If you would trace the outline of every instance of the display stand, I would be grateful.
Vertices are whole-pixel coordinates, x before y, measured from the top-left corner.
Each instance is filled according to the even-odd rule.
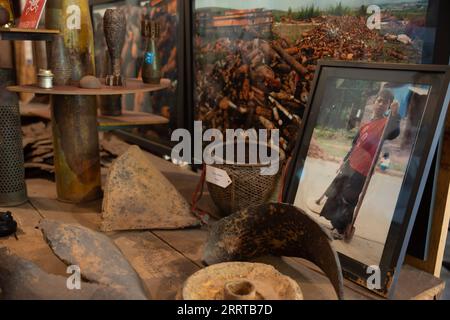
[[[102,194],[101,187],[101,182],[99,149],[92,146],[99,146],[98,135],[92,133],[93,129],[97,133],[97,128],[86,127],[86,123],[92,123],[92,117],[97,117],[96,114],[76,112],[69,107],[59,105],[58,97],[71,96],[97,96],[148,93],[164,90],[170,86],[165,80],[159,85],[148,85],[137,79],[128,79],[125,86],[111,87],[103,85],[100,89],[86,89],[75,86],[56,86],[51,89],[44,89],[33,85],[15,86],[7,87],[11,92],[22,93],[47,94],[51,96],[51,116],[53,132],[53,140],[55,156],[55,171],[58,199],[62,201],[78,203],[90,201],[100,198]],[[91,110],[90,106],[86,106],[86,110]],[[98,150],[93,154],[93,149]]]
[[[59,34],[59,30],[41,29],[31,29],[9,28],[0,28],[0,40],[8,40],[19,41],[23,40],[38,41],[52,41],[54,35]]]

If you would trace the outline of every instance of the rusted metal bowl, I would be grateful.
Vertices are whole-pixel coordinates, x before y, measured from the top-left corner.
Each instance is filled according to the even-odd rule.
[[[267,163],[260,163],[253,164],[249,162],[247,153],[245,162],[241,163],[223,160],[224,164],[214,164],[206,168],[207,171],[216,169],[225,171],[232,183],[228,187],[224,188],[207,180],[206,182],[212,199],[215,204],[220,210],[221,216],[228,216],[234,213],[252,206],[262,205],[268,202],[274,193],[280,179],[285,159],[285,154],[281,149],[264,145],[258,144],[258,147],[268,147],[274,152],[279,152],[278,171],[272,175],[265,175],[261,174],[261,170],[267,170],[271,165]],[[239,150],[235,146],[235,151]],[[225,148],[228,144],[224,144]]]
[[[289,277],[280,273],[273,267],[269,265],[258,263],[232,262],[217,264],[206,268],[199,271],[190,277],[186,282],[183,287],[181,295],[183,300],[290,300],[303,300],[303,294],[298,283]]]

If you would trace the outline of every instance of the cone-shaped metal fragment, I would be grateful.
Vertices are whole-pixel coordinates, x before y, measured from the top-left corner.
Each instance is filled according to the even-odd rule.
[[[106,231],[130,230],[175,229],[198,226],[199,222],[191,213],[189,204],[168,180],[164,177],[160,171],[153,166],[149,158],[136,146],[132,146],[129,150],[115,161],[111,167],[105,184],[101,230]]]

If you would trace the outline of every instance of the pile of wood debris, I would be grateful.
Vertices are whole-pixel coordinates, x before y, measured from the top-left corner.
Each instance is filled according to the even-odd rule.
[[[202,121],[205,128],[215,128],[225,132],[226,129],[251,129],[280,129],[282,148],[289,153],[295,144],[296,136],[308,99],[315,73],[317,61],[321,59],[339,59],[348,61],[361,60],[369,61],[381,59],[386,52],[384,48],[385,39],[377,30],[368,30],[365,20],[358,17],[324,17],[314,22],[316,26],[311,31],[303,33],[301,38],[294,43],[282,38],[271,41],[261,39],[247,40],[227,38],[221,38],[215,41],[202,43],[197,38],[196,49],[196,85],[195,100],[197,120]],[[392,56],[400,61],[406,57],[397,52],[392,51]]]
[[[52,139],[52,131],[51,124],[48,122],[39,121],[34,123],[22,126],[23,144],[26,172],[28,177],[44,176],[48,177],[54,175],[54,157]],[[102,169],[105,170],[109,168],[114,160],[128,149],[129,145],[115,137],[108,137],[108,139],[100,139],[100,152]]]

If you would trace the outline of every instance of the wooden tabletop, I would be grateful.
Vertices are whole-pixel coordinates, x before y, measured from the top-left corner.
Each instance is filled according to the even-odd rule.
[[[172,231],[121,232],[107,234],[119,247],[143,280],[144,284],[155,299],[174,299],[187,278],[205,266],[202,260],[203,249],[208,233],[207,228]],[[101,201],[80,205],[62,203],[56,200],[56,189],[54,183],[46,180],[28,180],[27,185],[30,198],[30,202],[18,208],[10,208],[19,224],[18,242],[14,237],[0,240],[0,246],[7,246],[15,253],[33,261],[50,273],[66,275],[66,267],[52,252],[39,231],[35,228],[40,220],[44,218],[79,224],[95,230],[99,230],[100,220]],[[281,272],[291,277],[298,282],[306,300],[328,300],[337,298],[333,288],[327,277],[313,264],[301,259],[289,258],[264,257],[256,261],[273,265]],[[443,281],[406,265],[401,273],[395,296],[396,299],[435,299],[442,293],[445,285]],[[189,200],[200,176],[185,168],[181,168],[149,154],[150,159],[179,190],[182,195]],[[382,299],[367,290],[345,280],[345,298],[355,300]],[[215,210],[207,193],[199,204],[201,208],[211,211]]]
[[[126,86],[106,86],[103,78],[101,89],[87,89],[76,86],[55,86],[51,89],[47,89],[41,88],[36,85],[32,85],[10,86],[6,88],[10,91],[20,93],[48,94],[49,95],[75,95],[98,96],[120,95],[125,94],[131,94],[151,92],[161,91],[170,87],[170,81],[163,79],[160,84],[155,85],[142,83],[142,80],[134,79],[126,79]]]

